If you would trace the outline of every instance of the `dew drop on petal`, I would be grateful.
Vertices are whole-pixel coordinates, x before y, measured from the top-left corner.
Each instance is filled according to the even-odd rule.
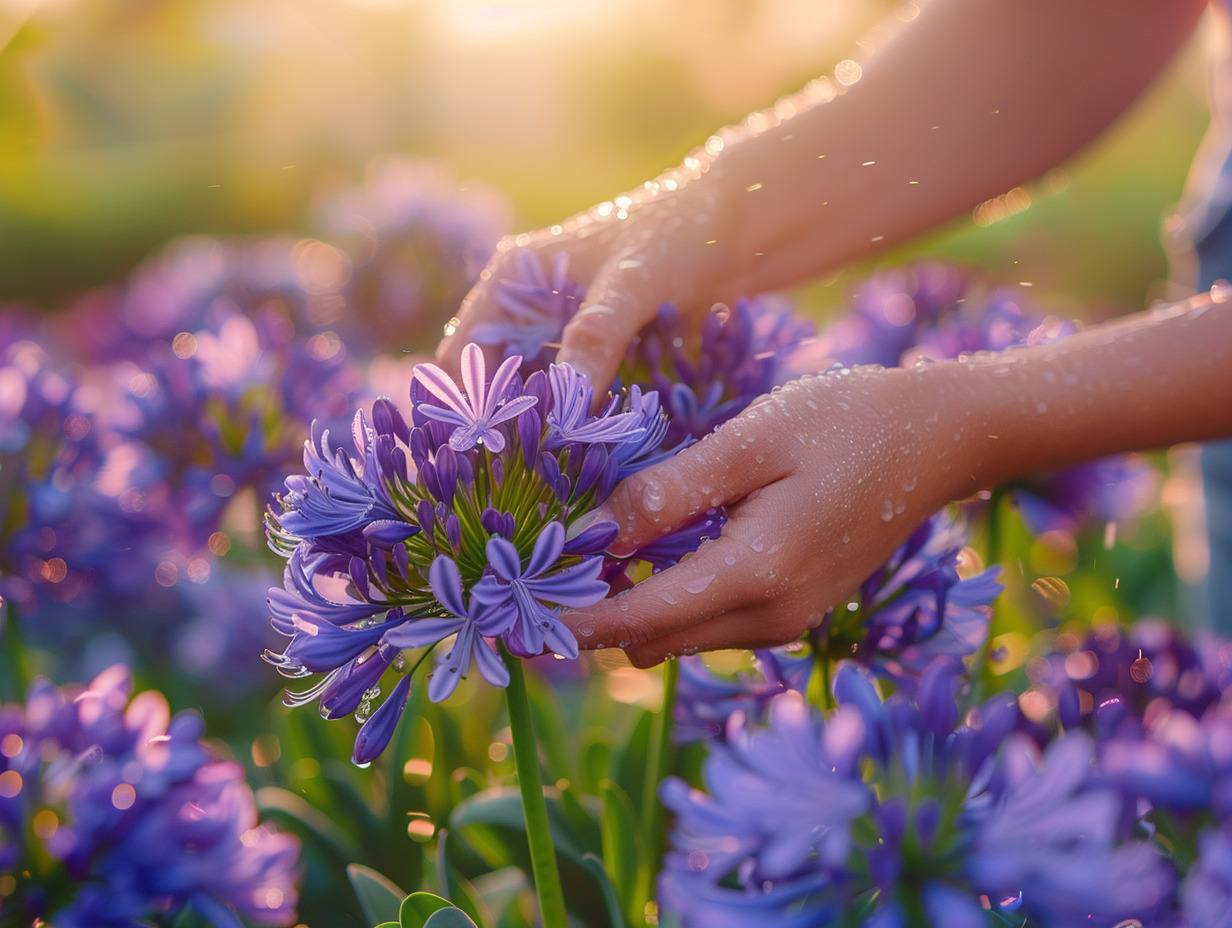
[[[894,506],[891,500],[887,499],[882,503],[881,514],[881,520],[887,522],[893,519],[895,512]]]

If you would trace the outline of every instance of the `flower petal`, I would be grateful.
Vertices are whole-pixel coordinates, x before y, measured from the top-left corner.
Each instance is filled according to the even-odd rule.
[[[448,556],[440,555],[433,562],[429,569],[429,583],[435,597],[447,609],[455,615],[464,618],[469,615],[463,600],[463,591],[461,575],[456,563]]]
[[[473,421],[475,417],[474,411],[454,382],[444,370],[431,362],[423,362],[416,365],[413,372],[414,378],[445,404],[468,421]],[[426,413],[432,407],[421,404],[420,409]]]

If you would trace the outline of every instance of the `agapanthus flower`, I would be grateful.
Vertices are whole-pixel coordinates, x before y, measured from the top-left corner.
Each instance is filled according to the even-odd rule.
[[[522,379],[517,356],[504,360],[489,380],[480,347],[471,343],[463,352],[461,386],[432,363],[417,364],[410,387],[411,409],[408,418],[387,398],[376,401],[370,417],[356,413],[349,452],[320,433],[306,448],[308,474],[288,477],[287,490],[267,517],[271,547],[288,558],[283,587],[269,591],[274,628],[291,639],[282,653],[266,655],[287,677],[319,675],[317,682],[287,697],[291,703],[318,701],[331,718],[365,706],[355,759],[362,763],[379,754],[393,731],[415,667],[434,651],[437,658],[427,686],[431,700],[449,698],[473,664],[490,684],[504,686],[509,678],[496,647],[525,658],[549,651],[567,659],[578,657],[577,641],[559,618],[560,608],[590,605],[607,594],[610,580],[628,565],[609,563],[600,552],[615,538],[616,526],[590,515],[610,492],[625,467],[640,458],[642,435],[662,425],[647,415],[646,396],[612,397],[599,415],[590,415],[590,386],[564,364]],[[400,701],[372,709],[385,673],[399,677],[392,689]],[[410,668],[403,652],[415,653]]]
[[[815,661],[802,647],[794,652],[779,648],[753,651],[756,673],[743,672],[732,675],[721,675],[711,670],[700,656],[681,657],[673,716],[672,737],[681,742],[724,737],[730,717],[737,712],[743,712],[747,724],[763,723],[773,698],[788,690],[805,693]]]
[[[1070,633],[1059,636],[1056,650],[1031,663],[1028,669],[1032,682],[1033,700],[1040,705],[1034,714],[1045,720],[1051,712],[1064,728],[1088,727],[1099,737],[1140,733],[1142,720],[1150,707],[1157,712],[1173,707],[1199,719],[1232,685],[1232,648],[1207,632],[1190,637],[1159,619],[1142,619],[1127,628],[1109,623],[1100,624],[1082,640]]]
[[[732,715],[726,742],[712,743],[702,772],[710,794],[688,789],[679,779],[665,782],[661,795],[678,820],[659,883],[660,904],[685,926],[753,924],[783,926],[846,924],[877,928],[918,923],[966,926],[1012,923],[1066,926],[1084,923],[1074,913],[1091,912],[1110,925],[1123,918],[1147,918],[1168,903],[1172,871],[1147,842],[1124,838],[1118,829],[1124,808],[1116,791],[1097,782],[1091,741],[1081,734],[1059,741],[1040,759],[1034,745],[1015,730],[1018,709],[1013,697],[1002,693],[961,718],[956,700],[962,680],[959,662],[942,658],[927,667],[912,695],[901,691],[883,701],[868,671],[850,662],[840,666],[833,682],[838,708],[822,717],[794,691],[775,697],[765,727],[750,726],[741,712]],[[1064,828],[1041,827],[1056,816],[1064,817]]]
[[[987,635],[991,604],[1003,587],[996,579],[999,568],[993,567],[963,577],[959,571],[961,553],[966,543],[966,528],[945,509],[918,527],[884,564],[862,583],[854,597],[825,617],[816,637],[835,659],[852,658],[896,679],[900,685],[909,684],[935,656],[946,655],[962,658],[975,653]]]
[[[43,679],[32,684],[25,704],[0,706],[0,877],[7,883],[0,910],[25,924],[49,923],[66,928],[129,928],[155,916],[173,918],[188,908],[218,928],[239,928],[244,921],[273,926],[293,925],[297,898],[298,841],[258,821],[254,798],[237,764],[213,758],[201,741],[202,720],[191,713],[171,717],[165,699],[153,690],[131,698],[131,679],[127,669],[119,665],[101,674],[87,687],[57,688]]]
[[[452,315],[492,255],[500,237],[508,228],[512,212],[507,196],[474,181],[462,183],[440,162],[384,157],[371,165],[362,184],[328,192],[317,209],[315,219],[322,237],[346,255],[338,286],[342,299],[327,317],[317,320],[340,332],[348,344],[375,352],[392,342],[407,349],[430,349],[446,320]]]

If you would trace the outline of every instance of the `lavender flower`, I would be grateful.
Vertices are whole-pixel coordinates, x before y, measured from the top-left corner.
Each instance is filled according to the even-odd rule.
[[[365,763],[383,750],[403,708],[414,668],[436,649],[439,654],[427,688],[431,700],[448,699],[473,663],[488,682],[503,687],[509,675],[490,642],[497,641],[511,654],[530,658],[548,649],[562,657],[577,658],[577,642],[558,617],[561,606],[586,606],[607,595],[608,579],[627,565],[610,566],[598,552],[615,536],[615,526],[589,516],[614,485],[621,469],[639,456],[620,453],[661,423],[648,419],[645,405],[629,410],[618,397],[598,417],[589,415],[590,388],[563,364],[522,381],[516,356],[503,361],[489,382],[481,349],[472,343],[463,352],[463,385],[456,385],[435,364],[418,364],[412,378],[410,421],[386,398],[373,404],[371,419],[357,412],[352,430],[353,455],[317,435],[305,454],[310,476],[295,475],[267,519],[271,548],[289,559],[282,589],[269,591],[274,628],[291,639],[283,651],[266,657],[289,677],[321,675],[308,689],[286,695],[291,704],[319,700],[323,711],[334,718],[359,706],[366,721],[357,742],[355,761]],[[399,675],[391,697],[368,716],[385,673]],[[409,671],[401,654],[420,651]]]
[[[295,922],[298,841],[258,823],[253,797],[237,764],[213,759],[201,743],[202,723],[194,714],[170,717],[165,699],[154,691],[129,699],[132,685],[127,669],[117,666],[98,676],[89,687],[56,688],[44,680],[33,683],[25,704],[0,707],[0,877],[10,884],[2,905],[25,923],[46,921],[69,928],[127,928],[141,920],[191,909],[214,925],[240,927],[240,917],[262,925],[283,926]]]
[[[724,737],[731,716],[742,711],[747,724],[764,723],[773,698],[788,690],[805,693],[814,663],[812,656],[780,649],[754,651],[757,674],[718,675],[709,668],[700,657],[682,657],[674,707],[673,736],[679,743]]]

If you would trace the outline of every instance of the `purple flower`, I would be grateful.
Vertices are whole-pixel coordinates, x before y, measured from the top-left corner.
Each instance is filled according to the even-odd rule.
[[[577,313],[585,291],[583,287],[568,278],[568,252],[561,251],[554,257],[550,277],[537,256],[529,252],[520,252],[511,276],[502,279],[497,295],[498,303],[509,319],[482,324],[473,333],[478,344],[502,346],[505,358],[517,355],[544,367],[552,360],[541,357],[550,344],[558,343],[565,326]]]
[[[857,597],[828,616],[825,625],[830,653],[837,659],[849,657],[874,667],[906,686],[934,656],[945,655],[962,658],[975,652],[987,633],[991,604],[1003,587],[995,579],[998,567],[964,578],[958,573],[959,557],[966,540],[964,527],[943,511],[921,525],[887,562],[861,584]]]
[[[196,715],[171,716],[161,693],[146,692],[130,700],[131,680],[127,669],[117,666],[98,676],[89,687],[60,690],[43,680],[33,683],[25,704],[0,707],[0,783],[0,872],[21,876],[4,909],[27,924],[40,919],[70,928],[124,928],[153,917],[173,917],[188,908],[215,925],[239,926],[239,916],[263,925],[284,926],[295,922],[298,841],[258,822],[253,796],[238,765],[213,759],[200,740],[203,726]]]
[[[592,417],[590,413],[594,392],[588,378],[565,363],[552,364],[548,374],[548,379],[552,401],[550,411],[546,418],[549,429],[546,447],[577,442],[586,443],[615,441],[623,444],[638,436],[642,430],[640,410],[636,412],[611,413],[602,417]]]
[[[1034,744],[1020,734],[1006,752],[1001,795],[977,830],[974,852],[968,860],[968,871],[975,882],[992,893],[1011,896],[1021,892],[1024,908],[1047,924],[1117,923],[1129,918],[1147,919],[1166,904],[1175,878],[1161,856],[1146,842],[1117,840],[1123,802],[1113,790],[1094,785],[1093,743],[1082,733],[1071,733],[1055,742],[1037,763]]]
[[[521,357],[507,358],[498,368],[490,383],[485,380],[485,364],[481,348],[472,343],[464,347],[461,364],[462,379],[467,392],[464,396],[446,373],[434,364],[424,363],[416,367],[414,377],[448,408],[421,404],[418,410],[432,419],[458,426],[449,439],[449,445],[456,451],[466,451],[481,443],[496,454],[505,448],[505,437],[496,427],[537,404],[536,397],[522,396],[506,400],[506,395],[516,376]]]
[[[405,626],[402,632],[390,636],[391,643],[403,647],[434,643],[451,634],[457,636],[451,648],[438,662],[429,684],[429,695],[432,701],[440,701],[452,694],[461,678],[465,676],[473,659],[486,680],[496,686],[506,686],[509,682],[508,670],[493,649],[482,639],[499,635],[507,630],[513,617],[507,607],[491,607],[472,596],[470,606],[465,605],[461,576],[455,561],[442,555],[433,562],[430,573],[431,588],[440,603],[453,615],[449,618],[421,620]]]
[[[556,566],[565,546],[565,529],[559,522],[553,522],[544,527],[536,541],[528,564],[524,570],[516,547],[504,538],[494,537],[487,542],[486,555],[493,573],[480,580],[472,590],[472,597],[492,609],[514,607],[518,619],[507,637],[510,651],[521,656],[532,657],[542,653],[545,645],[555,653],[575,660],[579,654],[574,634],[558,619],[560,609],[547,609],[545,602],[561,606],[580,607],[590,605],[602,599],[608,593],[608,585],[597,578],[603,567],[602,557],[591,557],[553,574],[546,574]]]
[[[747,723],[763,723],[773,698],[788,690],[805,692],[814,664],[811,654],[792,654],[780,649],[754,651],[757,674],[718,676],[698,657],[681,657],[674,712],[673,736],[679,743],[724,737],[729,718],[736,712],[742,712]]]

